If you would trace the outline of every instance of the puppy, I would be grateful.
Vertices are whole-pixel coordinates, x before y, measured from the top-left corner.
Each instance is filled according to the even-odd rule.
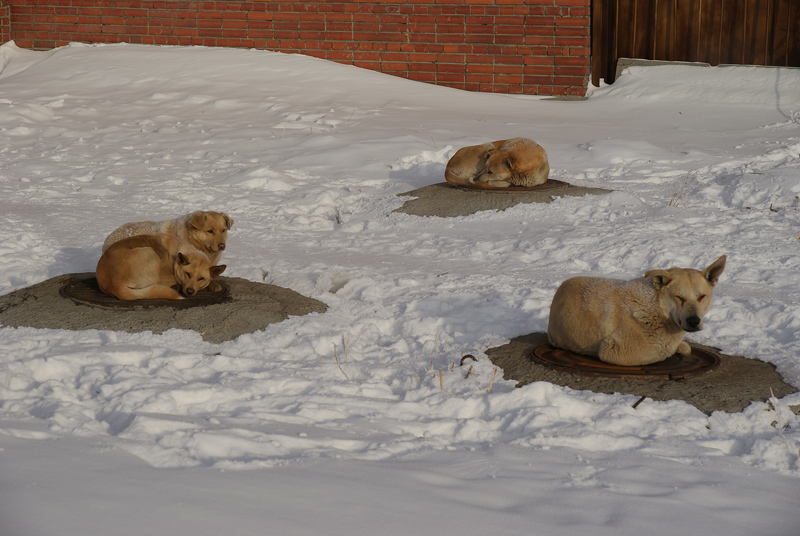
[[[532,140],[518,137],[505,140],[500,140],[480,145],[470,146],[459,149],[448,162],[445,171],[445,178],[447,182],[456,186],[479,187],[483,185],[495,188],[514,186],[524,186],[528,187],[543,184],[547,181],[550,169],[546,153],[542,147]]]
[[[602,278],[578,277],[565,280],[555,293],[550,310],[548,336],[551,345],[576,353],[596,357],[607,363],[626,366],[645,365],[661,361],[675,354],[689,355],[692,349],[683,339],[685,333],[702,330],[704,316],[712,305],[712,291],[725,267],[726,259],[724,254],[702,271],[674,267],[667,270],[652,270],[645,272],[643,280],[622,281]]]
[[[185,295],[192,296],[209,285],[212,281],[224,271],[225,265],[213,266],[206,254],[196,249],[187,242],[173,235],[163,233],[138,235],[114,242],[102,255],[96,267],[96,277],[101,290],[105,293],[123,300],[154,299],[184,299],[182,295],[172,287],[177,285]]]
[[[226,213],[207,211],[198,211],[169,220],[136,222],[124,224],[112,232],[105,240],[102,250],[106,251],[113,243],[124,238],[145,234],[165,233],[174,235],[188,242],[197,249],[207,254],[212,265],[218,264],[223,251],[226,246],[227,233],[233,224],[233,220]]]

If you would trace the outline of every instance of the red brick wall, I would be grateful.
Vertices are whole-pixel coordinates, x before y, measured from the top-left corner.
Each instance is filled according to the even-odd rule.
[[[0,0],[0,43],[4,43],[10,40],[10,0]]]
[[[290,53],[301,53],[408,78],[467,90],[505,93],[583,95],[590,72],[590,0],[346,0],[300,1],[296,0],[206,1],[84,0],[0,0],[0,6],[10,6],[10,38],[23,48],[47,49],[75,41],[111,43],[117,42],[259,48]]]

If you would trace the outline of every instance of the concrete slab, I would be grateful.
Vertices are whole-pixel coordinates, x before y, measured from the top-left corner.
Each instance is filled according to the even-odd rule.
[[[474,190],[455,187],[446,182],[441,182],[398,195],[416,198],[406,202],[394,211],[418,216],[454,217],[470,215],[483,210],[496,210],[501,211],[521,203],[549,203],[558,197],[569,196],[601,195],[612,191],[598,188],[588,188],[570,185],[551,189],[535,191]]]
[[[700,376],[679,380],[653,380],[588,377],[548,368],[534,361],[530,356],[533,349],[547,343],[547,335],[543,333],[534,333],[512,339],[508,344],[486,350],[487,355],[492,362],[503,370],[504,378],[518,381],[517,388],[539,380],[574,389],[608,394],[623,393],[659,401],[672,400],[683,400],[710,415],[713,411],[740,412],[754,401],[766,401],[773,395],[779,398],[797,392],[797,388],[783,381],[773,365],[759,360],[722,354],[714,349],[699,345],[692,345],[699,348],[716,352],[720,358],[720,365],[716,370]]]
[[[242,334],[262,330],[269,324],[283,321],[290,316],[299,316],[314,312],[323,313],[328,308],[325,304],[286,288],[229,277],[220,277],[229,289],[229,299],[221,303],[188,308],[160,307],[142,307],[113,309],[80,304],[62,296],[58,290],[74,277],[93,278],[93,273],[63,275],[0,297],[0,325],[14,327],[26,327],[75,330],[93,329],[132,332],[150,331],[154,333],[161,333],[172,328],[198,331],[207,342],[218,343],[233,339]]]

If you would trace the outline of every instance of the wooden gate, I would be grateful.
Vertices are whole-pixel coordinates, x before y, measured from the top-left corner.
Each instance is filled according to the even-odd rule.
[[[630,58],[671,61],[704,62],[712,65],[725,64],[743,64],[800,67],[800,0],[592,0],[592,79],[595,86],[602,77],[608,83],[614,82],[617,59]]]

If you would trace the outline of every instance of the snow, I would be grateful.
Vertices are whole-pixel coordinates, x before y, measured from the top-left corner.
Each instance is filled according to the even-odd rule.
[[[578,274],[633,279],[650,269],[678,266],[702,268],[724,253],[729,257],[703,330],[688,339],[772,363],[790,384],[800,385],[800,254],[800,69],[674,65],[629,68],[614,84],[593,89],[587,102],[472,93],[432,86],[298,55],[212,48],[74,44],[47,52],[24,51],[10,42],[0,46],[0,295],[61,274],[94,270],[105,235],[124,222],[167,219],[195,210],[223,210],[235,219],[224,258],[228,275],[284,286],[327,303],[328,312],[297,317],[216,346],[192,331],[171,330],[161,335],[0,327],[0,534],[138,534],[487,534],[793,534],[800,521],[800,418],[788,407],[800,404],[800,393],[751,405],[739,414],[705,414],[682,401],[634,403],[637,397],[577,391],[539,381],[518,389],[487,358],[484,350],[546,327],[550,301],[560,281]],[[532,137],[548,151],[552,178],[615,192],[453,218],[419,217],[391,212],[409,198],[397,195],[442,180],[446,161],[461,146],[517,136]],[[478,357],[468,378],[457,362],[467,352]]]

